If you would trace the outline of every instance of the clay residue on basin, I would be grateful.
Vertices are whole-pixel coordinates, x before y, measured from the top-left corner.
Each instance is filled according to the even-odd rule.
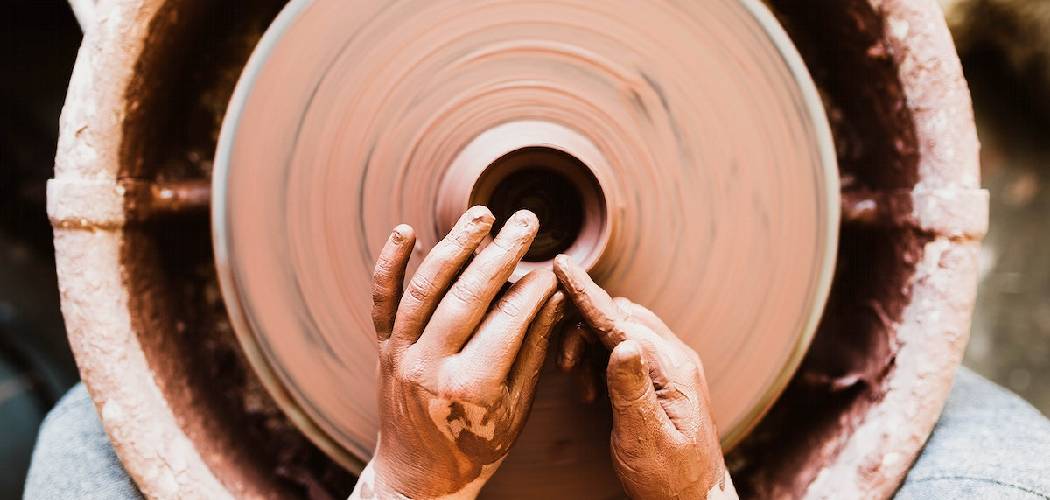
[[[328,460],[289,422],[249,368],[232,335],[225,309],[218,291],[208,235],[207,212],[194,208],[183,210],[178,206],[155,210],[137,196],[128,196],[126,210],[133,222],[124,228],[123,259],[131,309],[142,348],[164,395],[180,425],[212,472],[235,495],[304,494],[315,497],[328,489],[336,498],[348,492],[353,478]],[[142,185],[148,196],[150,183],[196,186],[210,178],[212,154],[227,101],[246,58],[283,1],[255,2],[253,9],[228,8],[201,1],[167,2],[149,27],[144,53],[136,68],[138,75],[130,89],[122,146],[120,176],[128,187]]]
[[[819,6],[773,1],[774,8],[797,44],[822,91],[835,136],[846,206],[833,291],[815,341],[796,377],[765,420],[730,459],[741,494],[765,497],[841,494],[889,495],[897,486],[939,414],[964,343],[973,297],[976,245],[986,225],[986,194],[976,190],[976,141],[965,83],[937,8],[896,1],[821,1]],[[935,211],[915,216],[925,208],[912,204],[924,196],[968,199],[967,206],[955,201],[951,213]],[[929,316],[939,318],[935,325],[923,323]]]

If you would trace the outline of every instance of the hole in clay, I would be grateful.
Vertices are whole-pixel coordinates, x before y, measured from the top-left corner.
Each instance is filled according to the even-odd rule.
[[[521,209],[527,209],[536,214],[540,222],[539,232],[523,260],[530,262],[542,262],[550,260],[560,253],[569,253],[570,248],[576,249],[573,253],[588,253],[597,245],[604,219],[604,196],[598,183],[591,172],[580,160],[561,150],[545,147],[528,147],[510,152],[493,162],[482,174],[475,185],[471,197],[471,204],[487,205],[496,217],[493,234],[498,231],[512,214]]]

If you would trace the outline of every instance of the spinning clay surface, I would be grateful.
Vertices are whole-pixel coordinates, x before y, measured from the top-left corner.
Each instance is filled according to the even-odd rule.
[[[297,0],[289,4],[263,37],[241,78],[223,126],[213,183],[213,233],[223,294],[241,344],[264,383],[292,419],[331,456],[357,471],[375,449],[378,423],[376,353],[369,282],[375,260],[392,227],[405,222],[416,229],[415,263],[419,261],[470,205],[530,209],[540,216],[540,242],[515,272],[513,280],[562,251],[585,266],[602,287],[654,310],[703,361],[716,423],[727,449],[740,440],[773,402],[797,367],[821,316],[834,265],[839,215],[838,176],[827,122],[813,83],[783,30],[758,1],[722,0],[673,5],[660,2],[513,1],[406,2]],[[549,368],[541,378],[532,414],[512,452],[485,489],[486,495],[531,497],[551,492],[588,498],[621,494],[609,460],[609,418],[607,404],[581,404],[568,377]]]

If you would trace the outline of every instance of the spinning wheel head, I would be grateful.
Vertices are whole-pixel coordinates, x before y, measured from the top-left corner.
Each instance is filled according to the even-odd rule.
[[[376,254],[391,228],[402,221],[417,228],[417,262],[469,205],[486,204],[502,219],[520,207],[535,211],[542,231],[516,275],[566,252],[585,265],[604,287],[654,309],[703,358],[716,420],[726,446],[736,443],[772,403],[795,370],[820,318],[832,273],[838,225],[838,182],[829,130],[815,89],[785,33],[757,1],[725,0],[688,3],[435,1],[410,3],[295,0],[273,23],[244,71],[223,126],[214,177],[213,232],[223,293],[241,344],[266,386],[293,420],[327,452],[350,468],[359,468],[374,448],[377,428],[375,350],[368,282]],[[619,490],[607,460],[608,415],[603,405],[578,404],[568,378],[553,372],[544,375],[531,418],[515,449],[485,492],[533,497],[546,491],[599,497]]]

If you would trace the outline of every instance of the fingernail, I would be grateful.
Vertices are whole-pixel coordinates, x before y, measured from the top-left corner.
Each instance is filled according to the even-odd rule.
[[[526,210],[520,210],[511,216],[504,224],[495,238],[513,245],[521,241],[530,238],[534,236],[538,230],[538,222],[535,215]]]
[[[563,284],[577,291],[582,290],[586,273],[568,256],[563,254],[555,257],[553,269],[556,275]]]
[[[461,222],[480,223],[489,223],[494,221],[494,217],[490,210],[487,207],[479,205],[475,205],[468,209],[460,220]]]
[[[633,340],[624,340],[614,349],[607,374],[610,398],[614,403],[635,401],[644,394],[649,382],[640,347]]]
[[[618,360],[616,374],[619,379],[629,382],[633,384],[644,369],[641,349],[635,341],[631,340],[625,340],[617,345],[613,354]]]
[[[405,241],[412,232],[412,228],[406,224],[400,224],[394,228],[391,235],[391,239],[394,243],[399,244]]]
[[[517,224],[525,227],[539,224],[538,217],[532,212],[523,208],[514,213],[508,222],[513,221]]]

